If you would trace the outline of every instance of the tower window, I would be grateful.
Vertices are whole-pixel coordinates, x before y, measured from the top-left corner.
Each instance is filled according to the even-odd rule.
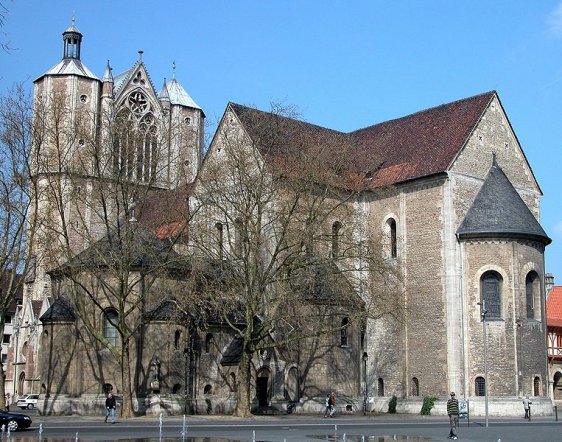
[[[478,396],[485,396],[486,385],[485,380],[484,378],[479,376],[475,380],[475,395]]]
[[[502,278],[498,273],[492,271],[484,273],[481,278],[481,300],[485,302],[486,316],[487,319],[500,319],[502,314],[501,305],[501,290]]]
[[[347,317],[342,319],[341,325],[340,336],[340,344],[343,348],[348,346],[348,334],[349,320]]]
[[[186,125],[190,125],[191,123],[191,119],[190,117],[186,117],[184,120],[184,122]]]
[[[540,308],[536,308],[540,306],[540,298],[539,294],[540,290],[540,281],[537,273],[533,271],[527,275],[526,280],[526,311],[528,319],[539,319],[540,315]]]
[[[104,312],[103,329],[103,334],[106,339],[113,347],[117,347],[117,340],[118,336],[117,329],[118,314],[113,308]]]
[[[88,98],[87,95],[83,94],[80,97],[81,104],[82,103],[86,103]]]

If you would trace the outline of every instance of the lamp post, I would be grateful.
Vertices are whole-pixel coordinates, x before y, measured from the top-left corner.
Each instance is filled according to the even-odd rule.
[[[364,368],[364,401],[363,406],[364,410],[364,415],[366,415],[367,408],[368,392],[368,377],[367,364],[368,356],[367,352],[364,352],[362,357]]]
[[[185,358],[184,375],[184,386],[185,384],[184,393],[184,414],[187,414],[188,410],[188,367],[189,353],[189,349],[190,348],[186,347],[183,352]]]
[[[485,307],[485,301],[483,298],[482,303],[478,303],[481,307],[481,316],[483,327],[483,344],[484,366],[484,384],[485,406],[485,426],[488,427],[488,381],[487,358],[487,338],[486,321],[486,317],[487,311]]]

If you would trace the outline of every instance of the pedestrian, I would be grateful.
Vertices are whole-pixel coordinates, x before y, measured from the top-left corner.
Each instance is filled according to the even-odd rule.
[[[526,419],[531,420],[531,416],[530,405],[533,403],[529,400],[529,396],[528,395],[523,399],[523,403],[525,414],[524,419]]]
[[[330,397],[329,403],[330,405],[330,417],[334,417],[336,412],[336,396],[334,392],[331,392]]]
[[[11,399],[10,393],[7,393],[5,396],[5,405],[6,411],[10,412],[10,397]]]
[[[106,410],[106,414],[104,422],[107,422],[109,416],[110,417],[111,415],[111,424],[115,424],[116,401],[112,393],[110,392],[107,396],[105,403]]]
[[[459,404],[454,392],[450,392],[450,398],[447,402],[447,413],[449,417],[450,421],[450,429],[449,438],[455,440],[458,438],[456,433],[456,429],[458,425],[459,408]]]
[[[330,398],[330,394],[329,392],[326,396],[325,401],[325,408],[324,415],[323,417],[325,418],[329,416],[331,411]]]

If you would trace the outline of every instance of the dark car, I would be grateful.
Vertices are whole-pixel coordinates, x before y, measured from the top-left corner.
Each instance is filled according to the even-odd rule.
[[[18,429],[23,429],[27,428],[31,425],[32,421],[30,417],[26,415],[17,413],[12,413],[4,410],[0,410],[0,427],[5,425],[6,430],[14,431]]]

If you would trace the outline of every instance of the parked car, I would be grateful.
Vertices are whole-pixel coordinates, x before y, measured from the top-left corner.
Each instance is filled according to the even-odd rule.
[[[0,410],[0,427],[4,425],[6,426],[5,428],[11,431],[28,428],[31,425],[32,421],[30,417],[26,415],[18,413],[14,413],[3,410]]]
[[[27,394],[29,395],[25,395],[18,399],[16,406],[22,409],[31,409],[36,408],[39,395],[37,394]]]

